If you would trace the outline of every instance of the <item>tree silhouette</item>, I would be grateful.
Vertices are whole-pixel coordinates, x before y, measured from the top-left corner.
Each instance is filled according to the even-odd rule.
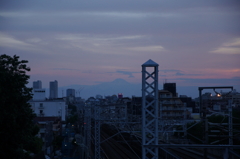
[[[28,154],[32,152],[36,153],[39,149],[35,148],[40,146],[35,144],[39,143],[35,136],[38,131],[36,131],[36,125],[34,125],[33,120],[35,116],[28,101],[32,98],[31,89],[26,87],[26,85],[30,76],[25,73],[31,69],[25,64],[29,62],[25,60],[19,60],[19,56],[15,55],[12,57],[5,54],[0,56],[0,154],[1,158],[10,158],[15,159],[24,158],[28,158]]]

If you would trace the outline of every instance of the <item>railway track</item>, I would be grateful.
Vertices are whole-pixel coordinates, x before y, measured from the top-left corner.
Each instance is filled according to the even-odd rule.
[[[202,149],[192,148],[184,148],[178,147],[180,148],[160,148],[159,151],[159,158],[176,159],[202,159],[204,157],[204,153]],[[208,153],[208,159],[220,159],[221,157],[221,155],[216,155]],[[138,135],[137,134],[138,138],[142,138],[140,137],[142,136]],[[161,141],[162,144],[166,144],[165,142]],[[178,143],[173,143],[176,144]]]
[[[170,148],[167,150],[177,156],[178,159],[194,159],[192,158],[197,159],[201,159],[203,158],[203,154],[197,154],[196,152],[192,151],[185,150],[181,148],[173,149]],[[175,156],[174,158],[176,158]]]
[[[120,133],[118,137],[117,135],[114,137],[109,139],[110,136],[115,136],[113,135],[117,133],[117,131],[113,131],[110,129],[103,129],[101,132],[101,139],[102,141],[106,140],[105,142],[101,143],[102,152],[101,154],[103,159],[112,159],[110,158],[119,159],[136,159],[141,158],[141,143],[137,142],[133,143],[126,143],[125,139],[123,139],[119,143],[119,136],[123,136]],[[159,148],[159,158],[176,159],[201,159],[205,156],[203,156],[203,151],[202,149],[192,148],[184,148],[178,147],[180,148]],[[219,156],[211,154],[208,154],[208,159],[219,159]],[[136,139],[141,141],[141,136],[134,135],[134,136],[139,139]],[[114,139],[114,138],[118,139],[118,141]],[[163,143],[161,144],[167,144],[165,143],[161,142]],[[130,146],[132,147],[130,149],[129,145]]]
[[[181,148],[168,148],[168,150],[172,152],[178,156],[183,159],[193,159],[191,158],[197,159],[199,158],[200,159],[204,158],[204,153],[203,149],[197,148],[187,148],[181,147],[183,148],[179,147]],[[208,154],[208,159],[219,159],[223,156],[219,155],[216,155],[209,153]],[[177,142],[170,142],[173,144],[177,144]]]
[[[204,156],[203,152],[185,148],[168,148],[167,150],[176,155],[176,157],[177,155],[179,159],[200,159],[204,158]],[[209,153],[207,158],[210,159],[219,159],[222,157],[214,155],[210,154]]]
[[[103,143],[102,142],[102,147],[107,156],[107,158],[122,159],[138,159],[139,157],[135,154],[129,149],[128,149],[124,146],[116,141],[116,140],[112,138],[108,140]],[[104,141],[105,139],[109,138],[109,135],[103,132],[101,132],[101,136]]]

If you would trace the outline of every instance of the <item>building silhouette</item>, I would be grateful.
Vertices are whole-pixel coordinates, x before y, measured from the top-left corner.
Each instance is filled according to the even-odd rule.
[[[186,115],[185,111],[186,107],[186,103],[183,103],[179,97],[173,96],[172,92],[171,92],[168,90],[159,90],[158,92],[159,98],[160,114],[163,120],[164,119],[170,119],[175,120],[182,119],[186,119]]]
[[[39,79],[38,81],[33,81],[33,89],[42,89],[42,83]]]
[[[67,97],[71,96],[75,97],[75,89],[67,89],[66,91],[66,95]]]
[[[166,90],[172,93],[172,94],[175,98],[177,96],[176,89],[176,83],[164,83],[163,88],[163,90]]]
[[[55,79],[55,81],[50,81],[50,87],[49,85],[50,91],[50,93],[49,98],[52,99],[58,98],[58,83]]]

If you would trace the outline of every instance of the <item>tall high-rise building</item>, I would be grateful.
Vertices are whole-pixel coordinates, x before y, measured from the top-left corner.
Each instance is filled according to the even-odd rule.
[[[50,90],[50,94],[49,98],[51,99],[58,98],[58,83],[55,79],[55,81],[50,81],[50,82],[49,90],[50,88],[49,92]]]
[[[68,96],[72,96],[75,97],[75,89],[68,89],[67,88],[66,93],[67,98]]]
[[[39,79],[38,81],[33,81],[33,89],[42,89],[42,83]]]
[[[175,98],[177,96],[176,89],[176,83],[164,83],[163,88],[165,90],[167,90],[172,93]]]

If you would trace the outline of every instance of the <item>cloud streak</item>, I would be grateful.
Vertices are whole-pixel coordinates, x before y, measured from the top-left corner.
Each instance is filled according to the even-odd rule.
[[[161,46],[144,46],[146,47],[142,46],[138,46],[140,47],[134,47],[126,48],[129,50],[141,52],[158,52],[167,51]]]
[[[166,69],[164,70],[158,70],[161,72],[160,75],[160,76],[165,77],[169,77],[173,78],[179,76],[183,76],[187,77],[192,76],[200,76],[203,74],[188,73],[186,71],[171,69]]]
[[[197,86],[197,85],[201,85],[201,86],[205,84],[208,85],[212,85],[216,86],[218,85],[222,85],[224,84],[226,86],[236,85],[240,85],[240,77],[235,77],[231,78],[207,78],[203,79],[195,78],[177,78],[174,80],[181,80],[189,83],[189,84]]]
[[[111,36],[105,35],[93,35],[95,36],[84,34],[81,34],[77,35],[57,35],[59,36],[54,39],[64,41],[69,45],[78,49],[87,51],[91,53],[111,54],[128,55],[129,55],[129,50],[133,55],[134,51],[137,56],[139,52],[152,53],[158,52],[159,53],[167,50],[162,46],[158,45],[153,46],[151,45],[145,44],[145,46],[137,46],[148,36],[140,35],[128,35],[124,36],[120,35],[109,35]]]
[[[52,70],[56,70],[69,71],[82,71],[78,69],[64,68],[52,68]]]
[[[26,43],[13,37],[6,34],[0,32],[0,46],[5,47],[9,47],[19,49],[26,49],[33,46],[33,45]]]
[[[133,74],[135,73],[139,73],[141,72],[137,72],[125,71],[117,70],[116,73],[125,74],[123,75],[128,75],[128,78],[134,78]]]
[[[211,52],[211,53],[224,54],[240,54],[240,38],[237,38],[235,39],[230,42],[222,44],[220,47],[212,51]]]

